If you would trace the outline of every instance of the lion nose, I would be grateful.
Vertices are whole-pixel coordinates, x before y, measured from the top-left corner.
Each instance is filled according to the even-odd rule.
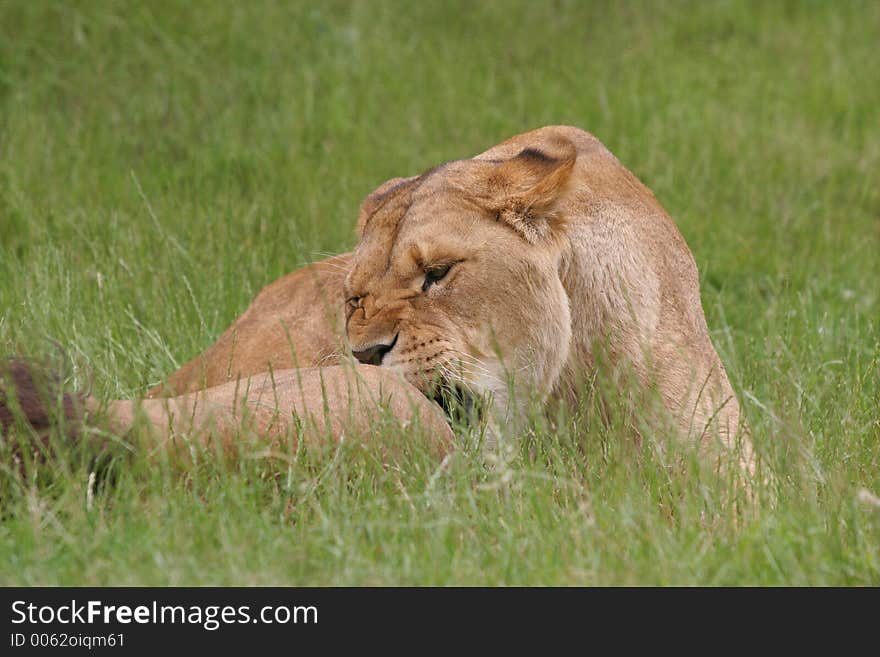
[[[379,343],[360,351],[353,351],[353,354],[357,360],[364,364],[375,365],[377,366],[381,365],[384,355],[393,349],[397,340],[396,335],[390,343]]]

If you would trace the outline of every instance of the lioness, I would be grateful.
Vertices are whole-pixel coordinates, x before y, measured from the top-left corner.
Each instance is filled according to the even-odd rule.
[[[594,136],[574,127],[551,126],[516,136],[474,158],[448,162],[421,175],[384,186],[365,200],[358,221],[360,236],[344,286],[347,338],[359,360],[397,370],[427,394],[436,381],[494,396],[496,417],[504,424],[515,420],[520,404],[510,399],[511,386],[564,397],[575,393],[584,373],[595,369],[599,355],[611,363],[604,375],[632,372],[636,396],[654,390],[682,432],[707,448],[717,441],[732,449],[739,427],[739,407],[724,368],[710,340],[700,300],[697,267],[684,239],[657,200]],[[751,461],[748,444],[743,459]]]
[[[195,389],[200,379],[210,385],[269,362],[292,366],[291,342],[301,339],[292,325],[287,333],[280,318],[309,316],[316,338],[294,345],[299,365],[312,365],[337,350],[334,302],[344,306],[344,334],[358,360],[401,372],[414,385],[431,396],[438,382],[494,397],[494,418],[502,425],[516,421],[518,406],[508,392],[529,387],[540,397],[576,397],[585,372],[616,378],[629,396],[655,391],[680,431],[707,448],[716,442],[732,449],[740,426],[738,403],[710,338],[701,306],[697,268],[683,237],[652,193],[593,136],[572,126],[550,126],[519,135],[473,158],[448,162],[419,176],[388,181],[364,200],[358,220],[359,242],[353,253],[299,272],[268,286],[212,349],[171,378],[175,390]],[[752,463],[748,438],[742,435],[743,463]],[[634,391],[622,373],[632,373]]]

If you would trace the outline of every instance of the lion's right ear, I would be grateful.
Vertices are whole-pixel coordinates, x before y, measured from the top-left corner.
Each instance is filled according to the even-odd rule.
[[[468,182],[468,192],[485,208],[496,215],[498,219],[512,227],[531,243],[535,243],[555,233],[565,222],[558,212],[559,204],[569,186],[577,155],[575,145],[568,139],[561,138],[541,144],[538,148],[526,148],[510,159],[501,161],[487,161],[487,166],[477,170]]]
[[[404,178],[393,178],[385,182],[367,196],[361,204],[356,229],[358,237],[362,237],[364,228],[369,218],[391,198],[410,183],[415,180],[418,176]]]

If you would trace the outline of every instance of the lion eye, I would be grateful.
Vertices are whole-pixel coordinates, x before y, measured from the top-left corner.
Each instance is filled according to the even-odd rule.
[[[446,264],[444,265],[439,265],[433,266],[426,270],[424,281],[422,287],[422,292],[427,291],[428,288],[442,279],[447,275],[453,264]]]

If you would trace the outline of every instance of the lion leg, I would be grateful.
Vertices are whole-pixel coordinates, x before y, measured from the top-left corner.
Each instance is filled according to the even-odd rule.
[[[393,449],[391,433],[373,431],[385,411],[390,413],[405,431],[402,436],[405,442],[414,423],[423,429],[416,435],[426,439],[425,448],[438,458],[447,455],[454,447],[453,434],[440,409],[396,373],[371,366],[312,368],[269,373],[170,398],[102,401],[87,395],[59,392],[57,378],[42,377],[21,360],[0,371],[0,437],[9,436],[17,420],[26,422],[45,443],[51,430],[61,422],[66,438],[88,440],[97,451],[106,447],[107,433],[84,430],[89,424],[107,427],[111,435],[126,436],[142,425],[148,430],[138,435],[148,442],[140,444],[152,455],[164,453],[187,463],[191,447],[204,448],[214,445],[233,453],[243,440],[255,440],[269,447],[280,440],[325,445],[328,439],[338,443],[350,432],[367,442],[378,441],[386,456]],[[61,399],[61,414],[53,413],[52,400]]]

